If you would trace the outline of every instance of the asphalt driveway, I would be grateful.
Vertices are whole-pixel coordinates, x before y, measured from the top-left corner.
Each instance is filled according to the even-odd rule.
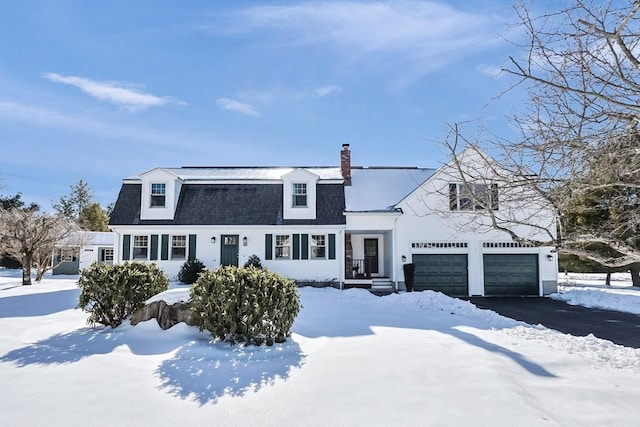
[[[577,336],[585,336],[589,334],[627,347],[640,348],[640,315],[600,309],[569,305],[564,302],[542,297],[493,297],[489,298],[481,297],[466,298],[480,309],[489,309],[502,315],[534,325],[541,324],[551,329]]]

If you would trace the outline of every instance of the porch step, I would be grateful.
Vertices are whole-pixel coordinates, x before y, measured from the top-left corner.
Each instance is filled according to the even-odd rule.
[[[371,289],[374,290],[393,290],[394,288],[393,282],[388,278],[384,277],[380,278],[372,278],[371,281]]]

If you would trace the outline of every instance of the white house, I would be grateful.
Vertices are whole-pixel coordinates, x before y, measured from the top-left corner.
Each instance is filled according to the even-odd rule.
[[[114,259],[114,248],[115,234],[111,232],[99,232],[80,231],[69,234],[69,236],[56,244],[52,258],[53,269],[51,274],[78,274],[80,270],[88,267],[95,262],[112,264]]]
[[[518,233],[534,240],[543,234],[556,232],[553,211],[541,202],[535,204],[535,195],[526,195],[526,203],[504,196],[515,188],[502,185],[493,168],[479,169],[478,153],[468,151],[463,154],[461,165],[475,172],[462,182],[452,163],[437,170],[413,167],[352,167],[349,145],[342,147],[340,167],[247,167],[157,168],[124,181],[109,224],[116,236],[114,260],[146,260],[155,262],[171,276],[175,276],[186,259],[198,258],[210,268],[226,265],[243,265],[252,254],[259,256],[264,266],[300,281],[328,282],[344,287],[366,287],[400,291],[405,288],[404,264],[415,264],[415,290],[433,289],[452,295],[542,295],[555,291],[557,280],[557,258],[553,248],[516,243],[508,233],[493,228],[490,219],[513,217],[524,219],[536,226],[518,225]],[[470,203],[466,189],[472,185],[486,190],[487,204]]]

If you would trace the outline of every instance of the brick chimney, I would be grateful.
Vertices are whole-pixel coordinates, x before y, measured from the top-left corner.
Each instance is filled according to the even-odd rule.
[[[344,185],[351,185],[351,153],[349,148],[349,144],[343,144],[340,157],[341,163],[341,170],[342,176],[344,180]]]

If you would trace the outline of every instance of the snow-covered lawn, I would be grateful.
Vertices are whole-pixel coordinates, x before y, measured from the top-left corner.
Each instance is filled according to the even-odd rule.
[[[559,288],[558,293],[551,295],[551,298],[565,301],[569,304],[628,312],[640,315],[640,289],[632,286],[630,273],[613,273],[611,279],[611,285],[606,285],[606,274],[561,273],[559,277]]]
[[[0,269],[0,426],[121,426],[207,426],[489,426],[640,426],[640,350],[622,347],[593,337],[574,337],[539,327],[532,327],[474,307],[470,303],[430,292],[375,297],[363,290],[299,289],[304,307],[296,321],[293,338],[281,346],[244,348],[210,343],[208,335],[182,324],[163,332],[153,320],[134,327],[126,324],[116,329],[85,327],[86,314],[74,309],[78,294],[74,278],[48,276],[42,283],[27,287],[16,286],[17,276]]]

